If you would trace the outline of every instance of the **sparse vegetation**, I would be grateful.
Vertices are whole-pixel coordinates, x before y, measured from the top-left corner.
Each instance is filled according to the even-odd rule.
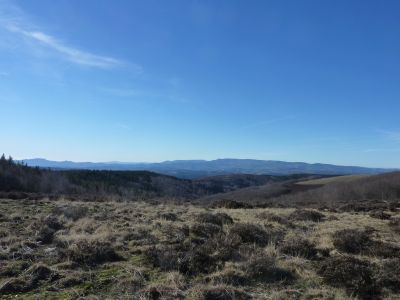
[[[300,237],[296,236],[298,237],[292,237],[287,239],[282,243],[280,247],[280,251],[285,254],[293,256],[298,256],[303,257],[308,259],[312,259],[316,257],[317,255],[317,250],[315,246],[315,244],[304,238]]]
[[[75,299],[78,294],[82,297],[93,296],[128,299],[139,297],[147,299],[221,299],[268,299],[270,294],[277,299],[302,295],[332,295],[344,293],[364,299],[371,293],[377,297],[383,295],[398,295],[397,278],[388,274],[397,274],[399,236],[392,229],[391,221],[369,217],[369,213],[357,214],[326,212],[322,213],[316,210],[302,210],[266,208],[240,209],[216,208],[212,209],[190,204],[131,202],[88,202],[64,200],[0,200],[2,233],[0,240],[0,290],[4,299],[18,294],[28,297]],[[301,290],[294,294],[288,292],[300,286]],[[364,255],[362,260],[356,257],[359,253]],[[348,224],[353,224],[354,228],[348,228]],[[343,253],[339,257],[335,251]]]
[[[276,207],[269,197],[263,204],[248,205],[245,200],[210,203],[200,203],[166,198],[141,201],[120,197],[114,199],[80,194],[66,196],[15,191],[14,199],[4,198],[0,200],[0,299],[71,299],[82,298],[135,299],[346,299],[353,297],[361,299],[399,298],[400,217],[397,202],[369,201],[354,202],[344,210],[322,205],[318,207],[295,203],[294,207]]]
[[[319,222],[323,221],[325,216],[321,213],[317,211],[311,210],[302,209],[298,209],[289,215],[289,219],[291,220],[300,221],[304,221]]]
[[[381,286],[378,285],[374,277],[374,267],[371,263],[352,257],[340,256],[342,257],[331,257],[321,263],[318,273],[323,277],[324,281],[333,286],[338,287],[344,287],[348,292],[348,294],[358,296],[362,299],[375,299],[379,298],[381,291]]]

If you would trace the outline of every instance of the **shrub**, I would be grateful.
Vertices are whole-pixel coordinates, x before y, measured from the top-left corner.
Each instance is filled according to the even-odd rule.
[[[379,210],[373,210],[375,211],[371,211],[369,214],[370,217],[383,220],[387,220],[391,218],[391,215],[384,212],[385,211]]]
[[[400,217],[393,218],[393,216],[390,220],[389,225],[392,229],[394,231],[398,233],[400,233]]]
[[[41,264],[38,264],[31,267],[27,270],[26,275],[6,281],[0,286],[0,295],[20,293],[23,292],[27,292],[36,288],[40,281],[50,280],[54,280],[58,278],[58,274],[46,266]]]
[[[67,254],[68,258],[77,263],[81,264],[85,264],[89,266],[94,266],[106,262],[110,262],[115,261],[122,260],[122,257],[117,254],[111,244],[107,242],[99,241],[78,240],[67,249]]]
[[[30,195],[24,192],[9,192],[7,196],[8,199],[16,200],[20,200],[27,199],[29,196]]]
[[[200,273],[209,273],[215,270],[217,266],[217,260],[211,255],[210,248],[202,246],[196,247],[185,253],[185,254],[179,263],[179,271],[184,274],[192,275],[196,275]]]
[[[172,223],[168,223],[161,227],[160,230],[168,240],[170,244],[171,243],[178,243],[182,242],[188,237],[190,233],[190,229],[187,225],[177,226],[176,225]]]
[[[261,246],[264,246],[271,242],[281,238],[282,236],[282,232],[271,229],[267,232],[262,226],[248,223],[237,223],[232,226],[229,231],[229,234],[236,235],[240,237],[243,243],[254,243]]]
[[[222,200],[217,201],[213,203],[212,203],[211,207],[214,208],[221,208],[234,209],[249,208],[253,208],[253,206],[247,203],[237,201],[233,200],[224,199]]]
[[[194,220],[200,223],[210,223],[215,225],[222,226],[225,224],[232,224],[233,220],[230,216],[225,213],[218,213],[214,214],[205,212],[199,214],[195,216]]]
[[[283,242],[280,247],[280,251],[285,254],[293,256],[300,256],[308,259],[312,259],[316,257],[317,255],[317,249],[315,248],[315,244],[304,238],[300,237],[294,237],[289,239],[288,239]]]
[[[47,226],[43,226],[38,232],[37,235],[36,240],[44,244],[49,244],[53,242],[54,235],[56,231],[53,229]]]
[[[45,265],[41,264],[38,264],[33,266],[28,270],[28,274],[30,274],[31,278],[32,285],[36,286],[39,281],[50,279],[55,280],[53,279],[58,278],[58,274]]]
[[[138,299],[185,299],[183,290],[186,288],[186,278],[182,275],[176,272],[171,272],[167,274],[166,278],[161,281],[156,281],[158,282],[152,284],[144,289]]]
[[[248,276],[241,270],[232,267],[228,267],[216,273],[214,273],[207,277],[207,281],[210,281],[215,284],[227,284],[235,286],[238,285],[245,285],[248,281]]]
[[[380,293],[380,288],[374,278],[372,266],[369,262],[360,260],[356,258],[348,256],[342,256],[338,257],[331,257],[322,262],[317,272],[323,279],[329,285],[340,288],[345,288],[349,294],[358,296],[363,299],[376,299]]]
[[[32,225],[32,230],[33,228],[36,232],[36,240],[44,244],[49,244],[53,242],[54,235],[56,232],[64,227],[62,223],[58,220],[58,218],[52,215],[50,215],[46,217],[34,222]]]
[[[379,284],[394,291],[395,292],[400,292],[400,258],[396,258],[394,259],[388,260],[384,262],[378,275],[378,280]]]
[[[339,250],[347,253],[358,254],[367,251],[370,246],[372,245],[372,241],[369,234],[365,230],[349,229],[345,229],[337,231],[333,234],[333,243],[335,247]]]
[[[240,237],[236,235],[229,234],[227,235],[223,233],[219,233],[206,241],[203,245],[203,247],[210,248],[209,252],[211,253],[214,258],[220,261],[226,261],[232,259],[242,242]]]
[[[169,221],[176,221],[178,220],[178,216],[174,213],[170,212],[166,212],[164,213],[160,213],[159,216],[162,220],[163,219]]]
[[[184,255],[184,250],[176,246],[170,245],[172,246],[161,246],[157,247],[153,246],[145,250],[143,253],[147,261],[155,267],[157,267],[164,271],[179,270],[179,263]]]
[[[203,238],[209,238],[221,232],[222,230],[220,226],[210,223],[194,223],[190,228],[190,232],[196,236]]]
[[[84,206],[65,206],[61,207],[57,207],[53,209],[53,213],[56,215],[64,215],[66,218],[71,219],[74,221],[76,221],[81,218],[82,218],[87,215],[88,209],[88,208]]]
[[[276,214],[269,212],[265,211],[258,214],[257,217],[263,220],[269,221],[270,222],[274,222],[291,227],[293,227],[293,225],[286,217],[280,216]]]
[[[174,245],[172,246],[166,246],[152,247],[146,250],[144,254],[148,262],[150,262],[154,267],[158,267],[164,271],[169,271],[176,270],[184,274],[191,275],[195,275],[201,273],[208,273],[215,270],[217,260],[211,256],[211,251],[214,250],[207,247],[191,245],[188,247],[181,245]]]
[[[70,272],[64,277],[57,281],[57,286],[61,288],[69,288],[78,285],[83,284],[88,278],[84,274],[77,272]]]
[[[305,221],[320,222],[324,220],[325,216],[325,215],[317,211],[312,210],[298,209],[297,209],[289,215],[289,219],[295,221]]]
[[[26,292],[32,289],[33,288],[30,284],[30,282],[28,278],[24,277],[21,277],[17,278],[13,278],[4,282],[0,285],[0,295],[14,294],[17,293]]]
[[[280,281],[292,281],[295,277],[291,272],[278,267],[276,263],[276,258],[262,253],[254,253],[248,260],[242,264],[242,269],[250,280],[259,280],[270,283]]]
[[[50,215],[46,217],[45,217],[42,222],[50,228],[57,231],[57,230],[61,230],[64,226],[64,225],[56,216]]]
[[[222,284],[217,285],[198,285],[191,289],[188,299],[197,300],[246,300],[251,299],[250,295],[239,289],[234,287]]]
[[[16,262],[11,261],[5,266],[1,266],[0,272],[0,276],[15,277],[19,275],[31,265],[28,262],[24,261],[14,261]]]

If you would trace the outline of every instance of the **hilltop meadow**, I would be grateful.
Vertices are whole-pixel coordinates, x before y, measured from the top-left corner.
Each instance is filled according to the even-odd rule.
[[[194,182],[148,172],[56,171],[31,168],[3,159],[0,163],[0,299],[192,299],[196,300],[245,299],[400,299],[400,173],[351,177],[326,177],[305,175],[287,176],[236,176],[205,178]]]

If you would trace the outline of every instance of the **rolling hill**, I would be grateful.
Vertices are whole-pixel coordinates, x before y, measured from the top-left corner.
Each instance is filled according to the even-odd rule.
[[[145,170],[178,177],[191,179],[209,176],[232,174],[253,174],[258,175],[262,174],[275,175],[304,174],[344,175],[355,174],[373,174],[393,171],[393,169],[373,168],[369,168],[354,166],[342,166],[316,163],[312,164],[301,162],[290,162],[267,160],[239,159],[220,159],[208,161],[204,160],[182,160],[168,161],[157,163],[128,163],[114,162],[104,163],[59,161],[51,161],[43,159],[27,159],[22,161],[30,166],[36,166],[44,168],[61,169],[77,169],[100,170]]]

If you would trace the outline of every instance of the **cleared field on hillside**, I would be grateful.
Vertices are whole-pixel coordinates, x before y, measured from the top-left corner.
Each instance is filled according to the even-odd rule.
[[[345,182],[349,182],[360,179],[369,177],[372,175],[365,174],[361,174],[359,175],[348,175],[338,176],[323,178],[315,179],[304,181],[299,182],[296,184],[305,185],[323,185],[333,183]]]

